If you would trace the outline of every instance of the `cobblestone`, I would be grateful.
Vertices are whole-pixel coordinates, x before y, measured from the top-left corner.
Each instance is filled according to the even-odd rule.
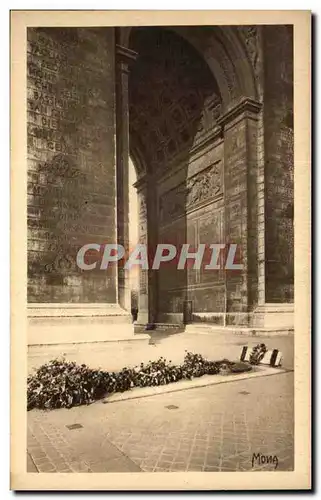
[[[61,472],[192,471],[220,471],[275,470],[275,463],[252,463],[253,453],[278,457],[277,470],[293,470],[293,373],[284,373],[273,376],[244,380],[218,385],[108,404],[96,403],[90,406],[44,412],[35,410],[28,413],[28,453],[39,472]],[[69,430],[66,425],[81,424],[82,428]],[[32,467],[29,460],[28,470]]]

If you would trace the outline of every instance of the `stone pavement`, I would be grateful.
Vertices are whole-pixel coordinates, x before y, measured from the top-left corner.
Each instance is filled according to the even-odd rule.
[[[137,399],[104,404],[100,401],[90,406],[42,412],[38,410],[28,411],[28,472],[68,472],[203,471],[293,470],[294,461],[293,396],[293,373],[288,372],[259,378],[255,378]],[[272,463],[259,463],[259,455],[278,457]],[[253,454],[257,457],[252,464]]]

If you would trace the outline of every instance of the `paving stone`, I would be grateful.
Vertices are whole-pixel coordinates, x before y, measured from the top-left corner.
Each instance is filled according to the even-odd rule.
[[[220,467],[218,466],[214,466],[206,465],[205,467],[204,465],[203,471],[208,472],[218,472],[220,471]]]
[[[158,463],[158,465],[157,467],[163,468],[161,469],[165,470],[171,470],[172,462],[173,461],[165,461],[161,459]]]
[[[54,472],[58,472],[57,471],[53,464],[48,463],[40,466],[38,464],[37,468],[40,473]]]
[[[37,467],[36,466],[29,453],[27,453],[27,472],[30,473],[37,473],[38,471]]]
[[[35,449],[33,450],[29,448],[29,450],[31,454],[33,459],[39,460],[41,459],[45,459],[47,455],[46,454],[42,449]]]
[[[187,464],[184,462],[174,462],[171,466],[171,470],[174,471],[185,471],[186,469]]]
[[[117,472],[121,471],[126,472],[139,472],[141,471],[140,467],[131,460],[124,456],[123,457],[111,460],[107,462],[106,466],[108,470],[108,472]]]
[[[38,468],[43,466],[44,465],[46,466],[48,463],[51,464],[53,463],[47,458],[49,457],[39,458],[41,459],[36,458],[31,455],[33,461]]]
[[[209,471],[252,470],[251,458],[253,453],[277,454],[279,459],[279,470],[293,470],[293,373],[278,375],[277,385],[274,377],[266,377],[201,388],[105,405],[98,403],[90,406],[50,412],[41,412],[34,410],[28,413],[28,447],[30,454],[34,452],[42,457],[43,450],[52,463],[46,466],[69,470],[94,472],[119,471],[162,471],[199,470]],[[65,427],[76,422],[83,424],[83,429],[70,431]],[[179,410],[169,411],[164,407],[171,404],[179,406]],[[243,390],[251,392],[246,398],[238,393]],[[47,446],[38,445],[44,440]],[[282,394],[282,398],[276,398],[277,393]],[[45,437],[50,434],[55,437],[49,439]],[[260,470],[255,466],[253,470]]]

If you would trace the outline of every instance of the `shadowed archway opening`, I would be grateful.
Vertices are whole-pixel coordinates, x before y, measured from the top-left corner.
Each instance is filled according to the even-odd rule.
[[[190,244],[190,251],[195,251],[199,243],[211,243],[213,238],[222,238],[223,222],[221,215],[223,196],[221,185],[221,169],[217,167],[219,162],[208,155],[208,146],[214,134],[221,142],[220,129],[217,122],[222,110],[222,101],[219,89],[211,71],[200,55],[186,40],[169,29],[150,27],[131,29],[130,48],[138,53],[137,61],[132,65],[129,78],[129,114],[130,154],[136,167],[137,177],[139,242],[147,245],[151,265],[157,243],[175,244],[178,256],[184,243]],[[193,269],[194,260],[188,260],[184,269],[177,269],[178,257],[154,270],[140,271],[139,312],[142,322],[176,323],[187,322],[187,311],[204,309],[209,311],[213,309],[213,281],[218,285],[222,277],[219,273],[206,273]],[[223,287],[216,290],[216,307],[221,308]],[[200,232],[197,226],[199,218],[205,215],[208,219]],[[204,204],[208,203],[216,197],[216,205],[204,212]],[[207,286],[205,293],[199,294],[198,289],[203,285]],[[220,214],[213,226],[213,211]]]

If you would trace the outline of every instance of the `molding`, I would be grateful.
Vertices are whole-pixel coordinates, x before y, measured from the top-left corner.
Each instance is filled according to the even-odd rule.
[[[46,309],[67,308],[71,309],[90,308],[92,309],[95,308],[99,309],[114,308],[114,309],[119,308],[119,304],[115,303],[73,303],[36,303],[32,302],[27,305],[27,309],[41,309],[39,308]]]
[[[252,318],[252,326],[257,327],[257,326],[262,327],[261,326],[269,328],[281,327],[284,328],[294,328],[294,303],[266,303],[261,305],[260,305],[254,310]]]
[[[129,64],[135,62],[138,56],[138,53],[126,47],[116,44],[116,50],[117,62],[119,62]]]
[[[197,290],[203,290],[201,291],[208,290],[208,289],[213,290],[214,288],[221,289],[224,287],[224,279],[219,280],[207,282],[208,283],[200,283],[188,284],[188,288],[192,291]],[[186,291],[186,285],[183,286],[174,288],[170,288],[162,289],[161,292],[164,293],[175,293],[179,291]],[[218,273],[221,270],[217,270]]]
[[[185,149],[170,159],[164,172],[156,172],[155,177],[156,182],[160,185],[164,183],[164,181],[173,177],[182,170],[186,168],[186,159],[189,163],[189,166],[200,158],[201,158],[206,154],[215,149],[224,142],[221,127],[219,127],[205,136],[190,149]],[[223,160],[223,156],[217,160],[218,161]],[[205,166],[202,170],[206,169]]]
[[[195,161],[198,157],[204,155],[204,150],[210,145],[209,149],[212,149],[218,145],[213,143],[218,140],[223,141],[221,128],[218,126],[211,131],[206,134],[202,135],[197,142],[191,149],[185,153],[191,156],[191,161]],[[199,156],[198,153],[202,153]]]
[[[91,317],[122,316],[126,317],[130,314],[119,306],[119,304],[81,304],[59,303],[33,303],[27,305],[27,314],[29,318],[40,318],[85,317]]]
[[[216,333],[216,332],[225,334],[229,336],[233,335],[243,335],[256,337],[257,336],[271,337],[276,336],[282,336],[293,335],[294,329],[290,327],[275,327],[271,328],[259,327],[249,327],[242,325],[230,325],[224,326],[216,324],[206,323],[193,323],[186,325],[185,329],[185,333],[204,334]]]
[[[294,304],[293,302],[291,303],[267,303],[259,305],[255,310],[256,313],[285,313],[294,312]]]
[[[147,188],[148,178],[147,174],[148,173],[144,172],[144,175],[138,178],[138,180],[132,185],[139,191],[145,188]]]
[[[219,125],[223,126],[230,122],[245,112],[249,112],[255,115],[259,113],[263,105],[258,101],[248,97],[243,97],[235,106],[227,111],[217,119]]]

